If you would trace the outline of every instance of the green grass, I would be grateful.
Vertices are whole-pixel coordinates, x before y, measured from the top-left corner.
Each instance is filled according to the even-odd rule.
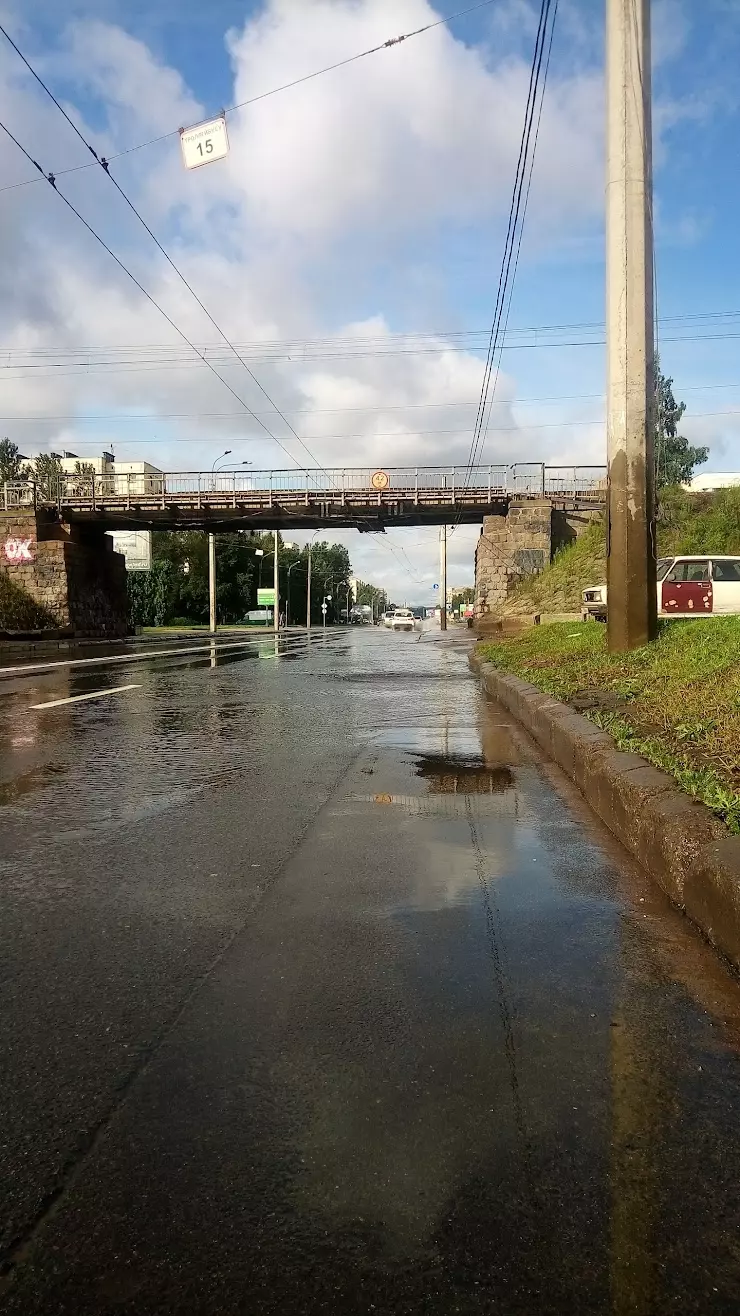
[[[706,803],[736,833],[740,833],[740,616],[705,620],[663,622],[657,642],[628,654],[608,654],[606,647],[606,627],[595,624],[570,623],[535,627],[509,639],[479,646],[480,655],[501,670],[509,672],[574,705],[614,737],[618,746],[641,754],[651,762],[672,774],[685,791]]]
[[[539,612],[556,613],[581,612],[581,590],[604,581],[606,572],[605,553],[605,531],[602,523],[594,523],[576,541],[557,552],[552,561],[539,575],[527,578],[512,590],[502,611],[507,615]]]

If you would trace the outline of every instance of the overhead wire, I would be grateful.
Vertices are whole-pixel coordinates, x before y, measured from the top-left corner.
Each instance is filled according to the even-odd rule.
[[[285,416],[203,302],[116,179],[110,172],[108,162],[99,157],[93,146],[89,143],[50,89],[31,65],[1,23],[0,30],[39,84],[55,105],[109,179],[173,270],[226,344],[314,464],[323,469],[315,456]],[[261,426],[262,422],[250,408],[250,413]]]
[[[539,137],[544,99],[549,70],[558,5],[558,0],[554,0],[547,53],[542,82],[533,147],[530,155],[525,197],[519,229],[513,272],[509,285],[508,297],[503,324],[501,343],[495,365],[495,371],[482,436],[475,460],[480,461],[489,431],[490,419],[500,372],[501,357],[508,327],[515,283],[518,270],[523,232],[527,214],[533,173]]]
[[[477,3],[409,32],[388,39],[380,44],[362,51],[240,102],[221,111],[222,115],[227,115],[305,83],[325,74],[358,61],[366,57],[395,47],[415,37],[490,6],[496,0],[477,0]],[[107,163],[164,141],[179,134],[181,129],[177,128],[108,156]],[[30,185],[41,180],[32,178],[1,187],[0,192]],[[15,44],[4,27],[0,25],[0,29],[36,78],[36,73]],[[90,163],[55,172],[57,177],[91,168]],[[68,117],[60,104],[56,102],[62,112]]]
[[[513,282],[511,272],[515,249],[517,266],[523,226],[522,201],[527,201],[539,128],[539,115],[531,152],[532,134],[538,103],[541,108],[545,85],[540,96],[540,81],[551,13],[553,30],[558,0],[552,8],[552,0],[541,0],[539,19],[532,60],[525,112],[499,279],[492,325],[479,402],[467,464],[470,472],[476,463],[485,440],[484,426],[489,390],[501,333],[501,329],[508,302],[509,308]]]

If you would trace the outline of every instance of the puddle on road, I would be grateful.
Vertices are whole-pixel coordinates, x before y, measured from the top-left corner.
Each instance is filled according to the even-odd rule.
[[[417,776],[424,778],[431,793],[462,795],[477,794],[494,794],[509,790],[514,786],[514,774],[510,768],[502,765],[489,768],[482,756],[451,755],[446,757],[429,754],[416,759],[415,771]]]

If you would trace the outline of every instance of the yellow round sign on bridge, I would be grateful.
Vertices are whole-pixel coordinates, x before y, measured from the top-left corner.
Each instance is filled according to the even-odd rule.
[[[390,483],[389,476],[384,470],[376,470],[371,478],[372,487],[376,490],[381,491],[387,489]]]

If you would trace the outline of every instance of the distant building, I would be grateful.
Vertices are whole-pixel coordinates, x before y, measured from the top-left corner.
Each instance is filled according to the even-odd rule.
[[[705,492],[740,485],[740,472],[733,472],[729,473],[703,473],[694,477],[686,488],[693,492]]]
[[[109,493],[130,494],[151,492],[153,482],[151,477],[159,477],[162,473],[160,469],[146,461],[130,462],[117,461],[112,453],[104,452],[99,456],[89,457],[65,451],[61,458],[62,471],[67,475],[75,475],[79,466],[89,469],[97,476],[115,477],[104,481],[103,491]]]

